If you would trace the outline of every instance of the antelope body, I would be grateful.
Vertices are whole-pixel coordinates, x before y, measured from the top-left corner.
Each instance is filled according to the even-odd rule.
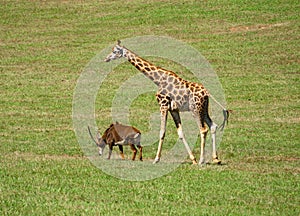
[[[132,158],[134,161],[137,153],[137,150],[135,146],[137,146],[139,150],[139,158],[142,162],[142,147],[140,144],[141,137],[141,133],[138,129],[134,127],[121,124],[117,122],[112,124],[105,130],[104,134],[100,137],[99,131],[97,134],[95,140],[88,126],[88,130],[91,137],[95,143],[98,147],[100,156],[102,155],[105,147],[107,144],[109,147],[109,151],[108,158],[106,159],[110,159],[112,152],[114,146],[118,146],[120,151],[120,155],[122,159],[124,159],[123,146],[124,145],[129,145],[133,153]]]

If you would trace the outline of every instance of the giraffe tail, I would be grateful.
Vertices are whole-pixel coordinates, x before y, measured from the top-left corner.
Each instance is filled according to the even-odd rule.
[[[226,124],[228,124],[229,113],[230,113],[234,112],[232,110],[228,110],[223,106],[211,95],[210,96],[223,110],[223,115],[224,119],[222,123],[219,128],[222,132],[223,131]]]
[[[232,110],[223,109],[223,115],[224,119],[222,123],[219,128],[220,128],[221,131],[223,131],[226,124],[228,124],[228,122],[229,114],[232,113]]]
[[[224,109],[223,110],[223,116],[224,118],[222,123],[219,128],[220,128],[221,131],[223,131],[226,124],[228,124],[228,120],[229,114],[228,110]]]

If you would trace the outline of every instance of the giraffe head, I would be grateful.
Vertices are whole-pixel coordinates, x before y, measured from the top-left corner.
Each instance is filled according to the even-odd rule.
[[[112,49],[112,52],[106,57],[104,61],[106,62],[110,62],[109,61],[124,57],[126,57],[126,50],[123,46],[119,45],[121,44],[121,42],[119,39],[117,43]]]

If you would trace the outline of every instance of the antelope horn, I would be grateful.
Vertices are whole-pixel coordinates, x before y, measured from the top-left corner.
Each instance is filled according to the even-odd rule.
[[[90,130],[90,128],[88,125],[88,131],[90,135],[90,136],[94,142],[97,146],[99,145],[98,141],[95,140]],[[99,133],[98,131],[97,135],[98,137]]]

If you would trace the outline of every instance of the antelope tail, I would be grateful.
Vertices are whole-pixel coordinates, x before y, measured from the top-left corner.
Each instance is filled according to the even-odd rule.
[[[90,130],[90,127],[88,125],[88,131],[90,136],[96,145],[98,146],[98,143],[94,138]]]

